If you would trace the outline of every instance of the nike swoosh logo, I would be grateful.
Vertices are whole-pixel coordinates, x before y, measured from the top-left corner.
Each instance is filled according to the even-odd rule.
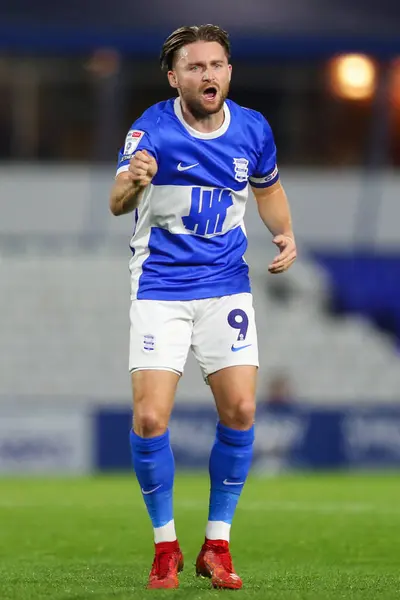
[[[186,171],[195,167],[199,165],[199,163],[196,163],[191,165],[183,166],[182,163],[179,163],[177,167],[178,171]]]
[[[242,346],[236,347],[232,344],[231,348],[232,352],[236,352],[249,347],[253,345],[251,344],[244,345]]]
[[[224,485],[241,485],[245,483],[244,481],[240,482],[231,482],[226,479],[223,482]]]
[[[145,495],[151,494],[157,490],[163,485],[161,484],[157,486],[151,490],[146,491],[142,489],[142,493]]]

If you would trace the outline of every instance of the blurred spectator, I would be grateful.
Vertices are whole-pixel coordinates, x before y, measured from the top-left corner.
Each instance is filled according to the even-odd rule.
[[[299,425],[296,414],[293,410],[295,402],[292,384],[288,373],[282,370],[274,373],[268,378],[265,388],[261,393],[258,403],[256,424],[258,433],[256,437],[256,449],[253,467],[254,472],[264,475],[271,475],[286,471],[290,463],[291,450],[297,438]]]
[[[289,376],[284,371],[276,373],[269,378],[267,383],[265,396],[261,397],[259,404],[266,408],[276,408],[293,406],[294,400],[294,395],[291,382]]]

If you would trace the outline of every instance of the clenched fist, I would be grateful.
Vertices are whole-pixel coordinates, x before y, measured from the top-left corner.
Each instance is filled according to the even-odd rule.
[[[128,172],[132,181],[138,182],[140,186],[145,187],[150,183],[157,172],[158,168],[156,160],[145,150],[139,150],[130,160]]]

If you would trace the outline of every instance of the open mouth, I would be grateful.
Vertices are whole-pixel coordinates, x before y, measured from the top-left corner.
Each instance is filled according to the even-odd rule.
[[[208,101],[212,101],[216,98],[217,92],[217,88],[212,86],[209,86],[211,87],[207,87],[203,92],[203,95],[206,100]]]

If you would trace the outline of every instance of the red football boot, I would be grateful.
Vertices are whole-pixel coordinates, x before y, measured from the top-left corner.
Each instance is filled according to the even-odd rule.
[[[179,587],[178,573],[183,570],[184,562],[182,553],[180,549],[178,540],[171,542],[162,542],[155,545],[155,556],[153,562],[151,571],[149,575],[148,589],[171,589]]]
[[[229,543],[224,540],[208,540],[207,537],[196,560],[196,575],[210,578],[214,588],[227,589],[242,589],[242,579],[235,573],[229,548]]]

